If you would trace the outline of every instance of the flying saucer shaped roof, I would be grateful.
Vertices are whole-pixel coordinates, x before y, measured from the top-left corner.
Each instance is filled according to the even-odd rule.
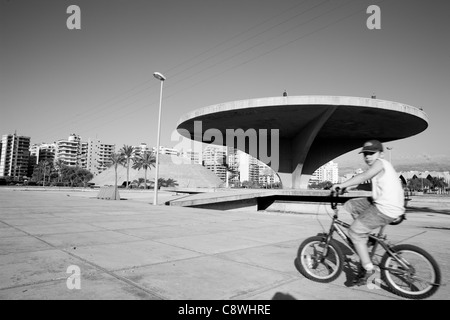
[[[236,134],[235,130],[240,129],[245,132],[253,129],[258,133],[262,129],[278,131],[279,154],[280,158],[278,172],[297,175],[301,174],[310,175],[323,164],[345,153],[360,147],[367,139],[377,139],[383,142],[403,139],[417,134],[425,130],[428,126],[428,117],[421,109],[401,103],[370,98],[339,96],[288,96],[286,97],[271,97],[227,102],[198,109],[183,116],[178,122],[177,129],[180,134],[191,139],[202,142],[211,143],[209,139],[204,139],[204,133],[211,128],[222,134],[224,138],[211,142],[215,144],[226,145],[226,135]],[[299,184],[293,182],[292,186],[295,187]],[[249,152],[247,147],[244,151]]]
[[[369,98],[334,96],[290,96],[288,97],[274,97],[235,101],[210,106],[198,109],[185,115],[179,121],[177,127],[181,135],[185,135],[186,131],[179,129],[185,129],[192,134],[188,137],[202,142],[201,137],[194,137],[194,121],[201,121],[203,132],[212,128],[217,129],[225,134],[227,129],[276,129],[280,130],[280,138],[291,138],[299,133],[301,129],[331,107],[337,108],[320,129],[318,137],[369,139],[375,137],[384,141],[396,140],[412,136],[425,130],[428,125],[428,119],[425,113],[420,109],[401,103]]]

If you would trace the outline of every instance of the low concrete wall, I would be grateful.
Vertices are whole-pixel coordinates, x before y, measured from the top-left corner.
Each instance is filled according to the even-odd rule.
[[[102,187],[99,192],[97,196],[98,199],[113,200],[120,200],[120,196],[119,193],[118,188],[112,187]]]
[[[256,211],[258,210],[258,206],[257,199],[253,198],[254,199],[250,199],[231,201],[211,203],[200,205],[196,205],[191,207],[206,209],[209,209],[227,211]]]
[[[280,201],[276,200],[264,211],[275,212],[288,212],[295,213],[312,214],[333,213],[331,208],[330,203],[318,202],[301,202],[297,201],[293,202],[289,201]]]

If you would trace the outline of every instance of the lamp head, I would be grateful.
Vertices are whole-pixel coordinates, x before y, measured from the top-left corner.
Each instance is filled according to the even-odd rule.
[[[162,81],[166,80],[165,76],[158,72],[153,73],[153,76],[157,79]]]

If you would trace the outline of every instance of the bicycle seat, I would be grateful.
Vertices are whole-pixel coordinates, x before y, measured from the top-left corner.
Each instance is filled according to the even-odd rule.
[[[397,225],[404,221],[405,219],[406,221],[406,215],[405,213],[403,214],[396,219],[389,224],[391,225]]]

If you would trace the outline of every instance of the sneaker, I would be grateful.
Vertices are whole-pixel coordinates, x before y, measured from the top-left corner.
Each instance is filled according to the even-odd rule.
[[[361,267],[357,276],[353,281],[352,283],[355,287],[356,286],[366,285],[369,278],[375,274],[376,270],[374,269],[373,269],[370,271],[368,271]]]

